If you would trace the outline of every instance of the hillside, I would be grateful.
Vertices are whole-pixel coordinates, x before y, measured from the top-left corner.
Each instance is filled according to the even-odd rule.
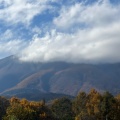
[[[120,81],[120,63],[110,64],[77,64],[61,62],[41,63],[33,63],[21,62],[16,58],[13,56],[11,56],[0,60],[0,93],[6,95],[13,95],[28,94],[32,92],[30,91],[38,91],[38,92],[47,94],[50,93],[64,94],[73,96],[77,95],[79,91],[84,91],[88,92],[91,88],[94,88],[101,92],[105,91],[109,91],[113,94],[116,94],[120,92],[120,85],[119,87]]]

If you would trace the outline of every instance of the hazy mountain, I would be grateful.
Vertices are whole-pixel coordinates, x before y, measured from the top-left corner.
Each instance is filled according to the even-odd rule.
[[[0,93],[6,95],[14,95],[23,96],[27,95],[32,94],[36,95],[37,93],[42,94],[40,95],[47,94],[45,95],[56,93],[58,94],[75,95],[80,91],[84,91],[88,92],[91,88],[95,88],[101,92],[106,91],[106,90],[112,92],[110,93],[116,94],[120,92],[120,63],[110,64],[97,64],[99,65],[93,64],[77,64],[61,62],[41,63],[32,63],[22,62],[13,56],[11,56],[0,60]]]

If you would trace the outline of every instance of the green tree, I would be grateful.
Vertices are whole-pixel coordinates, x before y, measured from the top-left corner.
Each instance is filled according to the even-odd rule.
[[[112,112],[114,109],[114,105],[116,101],[115,100],[114,96],[108,92],[105,92],[102,97],[101,107],[101,111],[103,118],[101,119],[106,120],[113,120],[111,117]]]
[[[72,115],[74,115],[72,111],[72,101],[71,103],[70,99],[66,98],[62,98],[58,99],[54,100],[54,101],[51,108],[54,115],[57,120],[73,120],[74,118],[74,116]]]
[[[10,105],[8,100],[4,97],[1,97],[0,95],[0,120],[2,120],[2,117],[6,114],[6,110],[9,105]]]
[[[120,120],[120,94],[119,94],[115,97],[115,101],[113,105],[112,104],[112,109],[113,109],[110,113],[110,118],[113,120]]]

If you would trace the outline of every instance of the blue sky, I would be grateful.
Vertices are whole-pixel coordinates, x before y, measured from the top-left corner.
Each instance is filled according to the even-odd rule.
[[[120,51],[120,9],[120,5],[119,0],[34,0],[34,2],[31,0],[0,0],[0,59],[10,55],[16,55],[20,60],[25,61],[41,62],[58,61],[62,61],[78,63],[88,62],[93,63],[103,63],[110,62],[108,63],[120,62],[120,56],[118,51]]]

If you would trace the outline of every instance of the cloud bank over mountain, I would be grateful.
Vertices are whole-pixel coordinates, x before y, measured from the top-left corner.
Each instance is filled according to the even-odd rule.
[[[104,63],[108,62],[112,63],[116,62],[120,62],[120,56],[118,52],[120,51],[120,15],[119,17],[120,9],[120,4],[114,4],[108,0],[100,0],[88,3],[82,1],[82,2],[75,0],[66,3],[62,2],[61,3],[57,0],[51,0],[53,1],[45,0],[40,2],[36,0],[33,2],[29,0],[22,1],[12,0],[13,1],[6,0],[2,0],[0,8],[0,19],[4,24],[1,29],[3,34],[0,34],[0,57],[11,54],[16,54],[20,60],[24,61],[43,62],[58,61],[62,61],[78,63]]]

